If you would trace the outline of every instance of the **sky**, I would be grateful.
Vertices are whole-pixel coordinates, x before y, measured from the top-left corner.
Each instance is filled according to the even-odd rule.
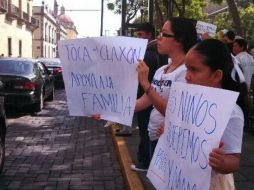
[[[93,37],[100,36],[101,16],[101,0],[57,0],[59,7],[59,11],[60,13],[60,8],[63,4],[66,10],[85,10],[83,11],[66,11],[66,14],[71,17],[74,23],[77,28],[78,34],[79,32],[78,37]],[[104,0],[104,6],[103,29],[103,35],[116,35],[116,30],[120,29],[121,23],[121,15],[117,15],[112,12],[114,11],[111,11],[107,10],[106,4],[106,0]],[[45,4],[48,4],[48,7],[53,10],[54,0],[44,0]],[[41,5],[42,0],[33,0],[33,4],[34,6],[39,5]],[[89,10],[99,10],[97,11],[87,11]]]

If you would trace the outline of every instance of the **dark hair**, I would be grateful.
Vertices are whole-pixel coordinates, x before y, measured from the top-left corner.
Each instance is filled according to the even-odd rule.
[[[223,74],[222,84],[221,84],[223,89],[231,90],[233,91],[240,92],[240,94],[237,100],[237,103],[243,110],[245,117],[247,113],[247,88],[246,83],[240,83],[239,81],[239,77],[237,73],[237,71],[235,77],[236,81],[232,79],[231,74],[232,70],[234,66],[233,60],[230,52],[226,45],[222,42],[218,40],[214,39],[209,39],[201,42],[194,47],[194,50],[202,56],[203,56],[204,60],[204,64],[211,68],[212,71],[221,70],[222,70]]]
[[[182,43],[183,47],[183,50],[187,53],[191,47],[197,43],[197,34],[195,26],[193,22],[193,20],[185,18],[177,17],[173,17],[169,19],[169,20],[171,24],[172,31],[175,36],[175,39]]]
[[[242,47],[244,51],[247,51],[247,45],[248,45],[246,40],[242,38],[238,38],[234,40],[234,43],[236,43],[241,47]]]
[[[145,22],[146,23],[142,23],[137,27],[136,31],[143,31],[148,32],[152,34],[152,37],[154,40],[155,36],[155,29],[153,25],[151,23]]]
[[[230,40],[234,40],[235,38],[235,33],[232,31],[230,30],[226,32],[225,36],[227,36]]]

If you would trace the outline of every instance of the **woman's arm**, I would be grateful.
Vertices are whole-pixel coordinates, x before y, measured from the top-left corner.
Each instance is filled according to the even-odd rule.
[[[209,155],[209,164],[215,171],[219,173],[226,174],[234,172],[238,170],[240,166],[240,155],[239,153],[229,154],[225,154],[224,150],[223,149],[223,144],[225,144],[221,141],[219,148],[215,148]]]
[[[150,101],[161,114],[165,116],[166,109],[167,105],[167,101],[165,100],[160,96],[158,94],[153,88],[148,80],[148,77],[149,69],[145,62],[140,60],[138,66],[137,65],[138,79],[140,84],[144,90],[146,95],[146,96]]]
[[[133,111],[137,112],[141,111],[147,108],[152,105],[151,101],[150,100],[146,94],[145,92],[140,98],[136,100],[135,110]]]

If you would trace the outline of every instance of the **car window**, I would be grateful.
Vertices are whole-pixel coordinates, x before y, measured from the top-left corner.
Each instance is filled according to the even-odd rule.
[[[38,64],[39,71],[44,75],[47,74],[47,71],[43,64],[40,62],[36,63]]]
[[[36,63],[35,65],[34,63],[33,72],[36,76],[38,76],[40,72],[39,67]]]
[[[32,72],[32,63],[28,61],[12,60],[0,60],[0,71],[1,73],[16,74],[31,74]]]
[[[59,65],[60,66],[61,65],[60,62],[52,61],[46,61],[43,63],[47,66],[55,65]]]
[[[61,66],[61,64],[60,59],[53,58],[55,59],[40,59],[38,60],[42,62],[47,66]]]

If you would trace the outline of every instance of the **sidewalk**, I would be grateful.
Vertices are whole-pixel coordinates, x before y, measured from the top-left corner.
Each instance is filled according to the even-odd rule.
[[[120,141],[121,146],[118,146],[119,151],[123,151],[122,148],[123,144],[128,150],[124,150],[124,154],[120,153],[118,156],[120,157],[120,165],[122,165],[123,172],[125,176],[126,184],[128,185],[128,189],[133,190],[155,190],[155,189],[146,176],[146,172],[137,172],[130,170],[130,164],[137,162],[136,157],[139,142],[139,138],[138,129],[134,128],[133,131],[132,136],[126,137],[114,137],[114,130],[116,129],[115,125],[112,129],[112,135],[115,142]],[[234,174],[235,178],[235,184],[237,190],[254,190],[254,133],[244,132],[242,151],[241,158],[241,163],[240,170]],[[140,180],[139,186],[135,183]],[[127,178],[126,175],[130,175]],[[133,181],[135,182],[133,187]],[[124,162],[124,167],[123,165]]]

